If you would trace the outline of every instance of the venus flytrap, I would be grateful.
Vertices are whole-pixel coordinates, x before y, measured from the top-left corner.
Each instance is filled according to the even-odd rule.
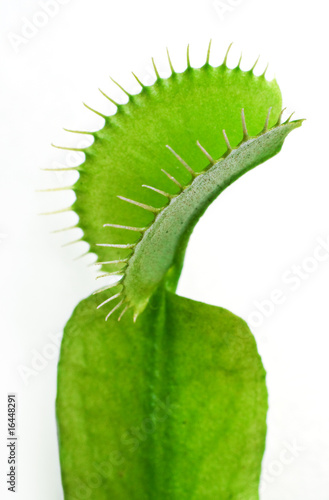
[[[154,63],[156,82],[148,87],[134,75],[141,88],[140,94],[132,95],[120,87],[129,99],[127,104],[119,104],[101,91],[117,108],[115,115],[107,116],[86,106],[104,118],[105,124],[101,130],[89,133],[95,141],[85,150],[85,163],[76,167],[80,177],[73,187],[77,199],[68,209],[77,212],[83,239],[97,255],[102,271],[99,280],[118,275],[118,280],[102,287],[78,305],[65,329],[59,366],[57,408],[62,476],[66,499],[209,500],[257,500],[262,457],[265,444],[267,401],[265,374],[253,337],[244,321],[224,309],[186,299],[175,294],[189,238],[195,225],[213,200],[240,176],[278,153],[287,135],[302,124],[302,120],[281,122],[281,93],[275,80],[267,81],[265,75],[255,76],[252,70],[228,69],[227,56],[218,68],[209,64],[210,45],[206,62],[200,69],[192,68],[187,54],[187,69],[182,73],[175,72],[168,54],[172,76],[162,79]],[[107,475],[100,469],[90,474],[94,463],[107,463],[114,451],[118,459]],[[163,420],[155,417],[159,401],[170,401],[171,410]],[[147,418],[153,431],[138,437],[128,430],[139,428]],[[69,335],[72,329],[80,335]]]

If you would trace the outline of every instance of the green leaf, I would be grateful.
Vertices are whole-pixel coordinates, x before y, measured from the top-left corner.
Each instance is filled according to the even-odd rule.
[[[189,300],[161,290],[154,298],[135,325],[129,313],[119,322],[112,320],[107,324],[96,309],[97,301],[93,296],[81,302],[66,326],[59,367],[57,408],[63,481],[66,500],[89,498],[95,500],[163,500],[236,499],[253,500],[258,498],[258,484],[265,439],[267,400],[264,370],[253,338],[245,322],[226,310]]]
[[[199,70],[189,67],[181,74],[173,72],[168,79],[157,78],[155,84],[128,98],[128,104],[117,106],[117,113],[105,118],[105,126],[93,134],[94,142],[85,152],[86,160],[78,169],[80,176],[74,187],[76,199],[72,207],[77,212],[84,237],[106,272],[103,276],[120,275],[119,281],[106,286],[79,305],[65,329],[59,368],[57,409],[63,482],[66,499],[185,500],[257,500],[261,461],[265,443],[267,399],[264,371],[252,335],[244,322],[226,310],[194,302],[174,295],[182,267],[188,241],[195,225],[212,201],[237,178],[281,151],[286,136],[303,121],[281,122],[281,94],[276,81],[266,81],[265,75],[255,76],[252,70],[228,69],[225,59],[222,65],[213,68],[208,62]],[[108,308],[105,322],[101,308]]]
[[[139,242],[133,248],[133,252],[129,259],[127,268],[120,281],[123,286],[121,293],[121,300],[134,310],[134,318],[137,319],[138,314],[144,310],[150,298],[162,281],[169,272],[169,287],[174,290],[176,285],[181,268],[180,263],[176,264],[178,254],[182,254],[181,263],[182,264],[187,241],[196,223],[209,205],[224,189],[244,173],[280,151],[284,139],[290,131],[299,126],[301,122],[292,122],[276,127],[265,133],[255,138],[247,140],[226,157],[214,163],[199,175],[178,195],[170,198],[170,203],[162,210],[158,214]]]
[[[166,280],[168,289],[175,291],[180,274],[189,237],[199,218],[214,198],[242,174],[279,152],[287,133],[300,125],[301,120],[281,125],[281,93],[275,80],[267,81],[265,75],[255,76],[252,70],[243,72],[238,65],[234,70],[227,67],[225,59],[222,65],[214,67],[207,62],[199,70],[188,66],[184,73],[173,72],[168,79],[158,76],[153,86],[144,86],[138,95],[128,95],[128,104],[118,105],[115,115],[105,116],[105,126],[99,131],[93,133],[94,143],[85,150],[86,160],[78,168],[80,176],[74,187],[76,200],[72,207],[79,216],[79,226],[84,232],[83,239],[90,244],[90,250],[96,253],[106,272],[123,274],[122,283],[124,289],[118,301],[120,306],[133,308],[135,318],[144,310],[151,296],[162,281]]]

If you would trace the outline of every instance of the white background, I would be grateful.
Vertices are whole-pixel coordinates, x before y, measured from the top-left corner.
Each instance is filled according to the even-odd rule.
[[[135,1],[77,0],[62,1],[53,17],[48,19],[39,15],[43,10],[39,1],[0,0],[1,56],[0,102],[1,106],[0,226],[1,382],[0,409],[0,498],[13,498],[6,490],[6,399],[8,391],[18,394],[18,491],[15,498],[22,500],[62,500],[54,410],[59,335],[76,304],[96,288],[92,256],[72,260],[86,250],[84,243],[61,248],[64,243],[79,237],[79,231],[51,234],[52,230],[74,223],[75,217],[71,213],[42,217],[37,213],[65,207],[72,201],[72,193],[35,193],[40,188],[70,185],[75,179],[73,174],[56,175],[39,171],[72,161],[64,151],[52,149],[49,143],[76,146],[81,138],[63,132],[61,128],[94,129],[102,126],[102,120],[81,106],[83,101],[105,113],[114,111],[98,91],[98,86],[123,102],[124,97],[108,78],[110,74],[133,92],[139,90],[129,71],[135,71],[146,84],[153,81],[150,59],[154,55],[161,74],[168,74],[165,46],[169,47],[176,70],[185,68],[187,42],[191,44],[191,65],[203,65],[209,39],[213,38],[212,62],[218,66],[230,41],[234,41],[228,66],[236,65],[241,49],[244,54],[242,69],[249,69],[260,52],[261,56],[256,72],[260,73],[270,60],[269,79],[275,74],[283,94],[284,104],[299,117],[307,118],[302,127],[289,136],[280,154],[241,179],[220,196],[200,222],[192,237],[179,290],[182,295],[227,308],[250,322],[268,373],[267,379],[270,396],[269,426],[266,452],[263,464],[262,500],[329,500],[329,377],[328,348],[329,254],[322,250],[322,262],[312,259],[320,237],[325,244],[329,237],[329,164],[325,153],[328,140],[328,9],[327,2],[243,0],[204,1],[198,0]],[[266,314],[255,314],[276,289],[283,294],[282,304],[267,305]],[[27,21],[45,24],[28,38],[13,40],[13,34],[21,36]],[[24,381],[20,373],[23,367],[35,368],[36,351],[41,355],[35,372]],[[299,267],[305,267],[295,287],[291,279]]]

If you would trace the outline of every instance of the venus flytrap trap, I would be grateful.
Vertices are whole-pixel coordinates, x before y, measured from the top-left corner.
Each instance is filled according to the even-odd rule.
[[[264,74],[256,77],[253,70],[241,71],[240,64],[232,70],[227,67],[227,53],[223,63],[216,67],[209,64],[210,44],[206,62],[200,69],[192,68],[187,51],[187,69],[182,73],[175,73],[168,53],[171,77],[162,79],[153,61],[156,78],[154,85],[146,86],[134,75],[141,88],[140,94],[132,95],[120,87],[129,99],[127,104],[119,104],[101,91],[117,108],[115,115],[107,116],[86,106],[104,118],[105,126],[97,132],[70,132],[93,135],[94,143],[84,150],[85,162],[73,168],[80,174],[73,188],[77,200],[67,209],[77,212],[84,239],[97,256],[102,272],[98,279],[118,276],[118,280],[104,286],[77,306],[64,331],[58,374],[57,414],[59,427],[60,456],[65,499],[207,500],[253,500],[259,498],[258,490],[266,430],[267,396],[264,369],[253,337],[245,322],[225,309],[189,300],[175,294],[189,238],[195,225],[213,200],[240,176],[279,152],[287,135],[302,124],[302,120],[281,122],[281,93],[275,80],[267,81]],[[159,417],[159,401],[170,405],[165,418]]]

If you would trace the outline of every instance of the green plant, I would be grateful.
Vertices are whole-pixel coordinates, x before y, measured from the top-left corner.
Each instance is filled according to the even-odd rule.
[[[104,271],[103,277],[118,275],[119,280],[104,287],[78,305],[65,329],[59,366],[57,408],[62,476],[66,499],[204,500],[208,499],[253,500],[258,498],[258,487],[266,430],[267,395],[264,370],[252,335],[244,321],[224,309],[188,300],[175,294],[189,238],[195,225],[211,202],[228,186],[246,172],[278,153],[288,133],[301,125],[302,120],[281,122],[281,93],[275,80],[267,81],[265,75],[255,76],[253,70],[229,69],[226,64],[227,54],[222,65],[214,67],[209,64],[210,44],[207,59],[203,68],[193,69],[188,60],[187,69],[181,74],[175,73],[168,55],[172,76],[162,80],[154,64],[156,80],[152,86],[141,85],[141,93],[128,96],[128,104],[117,104],[116,115],[104,116],[105,126],[97,132],[89,132],[94,138],[93,144],[85,150],[85,162],[78,167],[79,178],[73,188],[77,198],[71,208],[78,214],[80,227]]]

